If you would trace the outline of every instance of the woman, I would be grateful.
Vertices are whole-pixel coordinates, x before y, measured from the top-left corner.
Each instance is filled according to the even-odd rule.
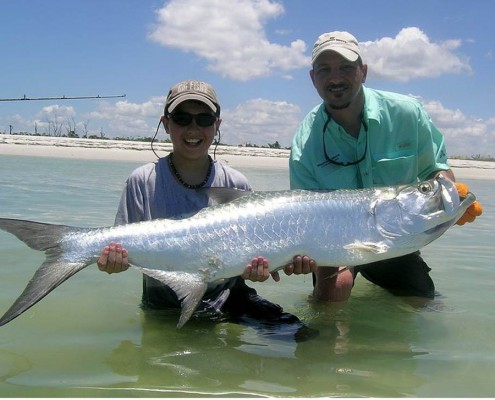
[[[208,205],[208,199],[194,190],[204,187],[225,187],[251,191],[251,187],[245,176],[238,171],[211,158],[208,152],[221,125],[220,106],[214,90],[210,84],[197,81],[183,81],[172,87],[167,97],[163,115],[160,121],[169,135],[173,146],[173,152],[166,157],[137,168],[128,178],[121,199],[115,222],[117,225],[161,218],[178,218],[193,214]],[[230,279],[208,289],[197,311],[205,310],[219,312],[232,318],[237,318],[243,315],[260,319],[281,319],[286,321],[297,318],[283,312],[281,307],[258,296],[255,290],[246,285],[244,279],[262,282],[269,278],[268,261],[261,257],[255,257],[246,268],[242,276]],[[162,283],[143,274],[143,290],[142,303],[144,308],[161,308],[180,307],[180,302],[174,292]],[[122,272],[128,268],[128,253],[119,243],[111,243],[102,250],[98,263],[99,269],[108,273]],[[301,269],[301,256],[294,260]],[[276,273],[273,279],[280,279]]]

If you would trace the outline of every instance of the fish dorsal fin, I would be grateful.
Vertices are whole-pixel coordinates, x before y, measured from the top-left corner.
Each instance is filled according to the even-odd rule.
[[[163,283],[172,289],[176,294],[181,304],[181,315],[176,328],[181,328],[190,318],[196,309],[207,289],[207,284],[201,280],[200,276],[195,274],[180,272],[174,272],[148,269],[148,268],[137,267],[141,272]]]
[[[237,199],[242,197],[254,193],[251,191],[243,190],[239,189],[222,187],[212,187],[208,188],[197,189],[208,197],[211,205],[218,205],[230,202]]]

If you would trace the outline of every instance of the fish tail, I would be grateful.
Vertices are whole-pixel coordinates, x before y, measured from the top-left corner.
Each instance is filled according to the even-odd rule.
[[[30,221],[0,218],[0,228],[14,235],[31,248],[40,251],[44,251],[46,255],[46,259],[38,269],[22,293],[10,308],[0,319],[0,326],[4,325],[12,320],[34,305],[67,279],[93,262],[93,260],[84,259],[78,260],[71,260],[67,257],[62,244],[62,240],[64,236],[70,233],[75,233],[86,230],[83,228],[78,228],[61,225],[48,224]]]

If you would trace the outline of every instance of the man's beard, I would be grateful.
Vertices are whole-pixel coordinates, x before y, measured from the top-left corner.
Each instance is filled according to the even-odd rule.
[[[362,86],[357,92],[353,93],[352,92],[350,97],[351,97],[348,101],[341,103],[335,103],[337,102],[331,103],[327,103],[327,104],[329,108],[337,111],[339,110],[343,110],[347,108],[357,99],[359,95],[362,91]],[[344,89],[349,89],[349,86],[343,85],[331,85],[329,88],[330,92],[333,89],[337,89],[341,87],[346,88]],[[339,101],[340,100],[338,94],[335,101]]]
[[[328,104],[329,107],[334,110],[342,110],[350,106],[351,102],[348,102],[344,104]]]

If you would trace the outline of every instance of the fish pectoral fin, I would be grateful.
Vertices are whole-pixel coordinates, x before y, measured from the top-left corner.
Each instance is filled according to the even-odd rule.
[[[390,248],[385,243],[381,242],[356,242],[343,246],[347,250],[362,252],[370,252],[376,254],[384,253]]]
[[[181,315],[176,328],[181,328],[190,318],[196,309],[203,297],[207,289],[207,284],[201,280],[200,275],[181,272],[176,272],[156,270],[141,267],[137,267],[141,272],[153,278],[158,280],[172,289],[176,294],[181,303]]]

